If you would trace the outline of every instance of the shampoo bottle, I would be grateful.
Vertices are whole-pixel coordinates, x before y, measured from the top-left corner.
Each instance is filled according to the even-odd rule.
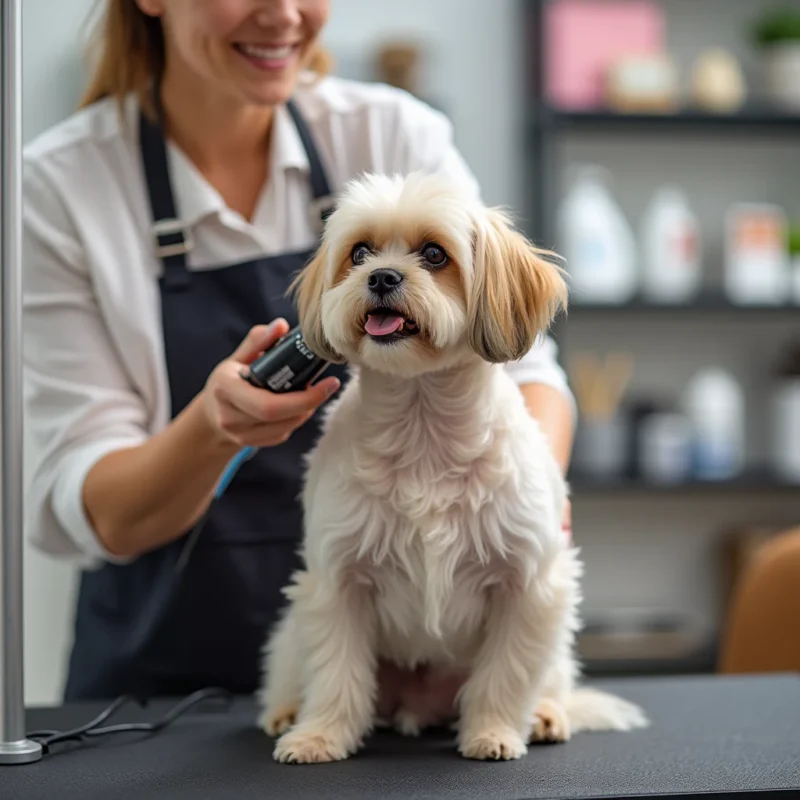
[[[580,302],[600,304],[621,304],[631,299],[637,291],[636,245],[633,233],[623,213],[610,193],[601,169],[594,167],[584,167],[579,169],[560,210],[559,227],[562,253],[566,260],[566,268],[570,276],[570,289],[573,297]]]

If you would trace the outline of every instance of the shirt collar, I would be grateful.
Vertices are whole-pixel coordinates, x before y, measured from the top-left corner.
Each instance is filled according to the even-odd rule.
[[[191,226],[208,216],[226,212],[226,205],[223,198],[182,151],[170,142],[167,147],[170,167],[170,174],[177,211],[186,226]],[[301,137],[287,108],[282,105],[275,108],[271,137],[269,169],[271,180],[277,173],[295,169],[306,172],[311,168]]]
[[[271,168],[273,172],[280,170],[284,171],[294,168],[304,172],[309,171],[310,166],[305,148],[294,121],[285,105],[281,105],[275,108],[273,119],[273,124],[271,148]]]

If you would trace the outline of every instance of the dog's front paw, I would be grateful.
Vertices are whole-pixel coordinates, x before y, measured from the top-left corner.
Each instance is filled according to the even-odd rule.
[[[468,732],[460,737],[459,752],[466,758],[482,760],[509,760],[518,759],[527,753],[527,747],[522,737],[513,728],[500,724],[491,726],[472,732]]]
[[[297,713],[297,708],[293,706],[284,706],[273,709],[269,708],[264,711],[259,721],[259,725],[266,734],[273,737],[281,734],[287,731],[294,723]]]
[[[554,701],[543,698],[539,703],[536,710],[530,740],[534,742],[562,743],[568,741],[571,737],[571,730],[568,718],[563,707]]]
[[[346,759],[349,754],[341,736],[336,735],[329,730],[301,730],[295,729],[283,734],[277,742],[273,754],[276,761],[283,763],[300,763],[304,764],[332,762]]]

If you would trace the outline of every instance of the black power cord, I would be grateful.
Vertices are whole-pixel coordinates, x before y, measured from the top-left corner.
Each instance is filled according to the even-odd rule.
[[[204,701],[218,699],[225,700],[228,707],[233,698],[230,692],[213,686],[195,692],[180,701],[155,722],[129,722],[99,727],[122,707],[131,702],[137,702],[143,709],[147,704],[147,700],[129,695],[124,695],[116,699],[97,716],[83,725],[73,729],[64,731],[48,730],[39,730],[28,733],[27,738],[37,741],[42,745],[43,753],[48,754],[54,745],[72,741],[82,742],[87,738],[99,737],[119,733],[141,732],[146,733],[158,733],[193,707]]]

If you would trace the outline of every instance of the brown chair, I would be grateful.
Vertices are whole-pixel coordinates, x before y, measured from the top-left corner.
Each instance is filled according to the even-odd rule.
[[[800,672],[800,528],[795,528],[775,536],[760,547],[738,580],[731,597],[722,637],[718,670],[722,673]]]

